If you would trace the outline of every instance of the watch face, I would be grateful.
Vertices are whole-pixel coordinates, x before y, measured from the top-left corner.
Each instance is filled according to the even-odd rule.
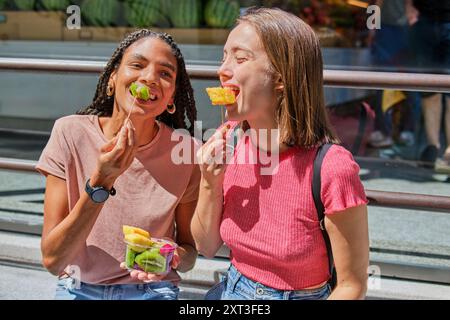
[[[91,197],[94,202],[100,203],[106,201],[109,195],[108,191],[107,191],[103,189],[98,189],[93,192]]]

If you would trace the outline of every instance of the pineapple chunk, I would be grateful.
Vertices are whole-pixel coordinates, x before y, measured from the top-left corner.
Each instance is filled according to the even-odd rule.
[[[123,225],[123,233],[124,235],[131,234],[139,234],[147,238],[150,238],[150,233],[140,228],[130,226],[126,225]]]
[[[139,234],[134,233],[130,233],[125,235],[125,241],[129,246],[131,249],[137,252],[142,252],[149,248],[148,247],[152,246],[153,242],[152,240]]]
[[[236,102],[235,96],[233,91],[232,90],[220,87],[217,87],[213,88],[206,88],[207,93],[209,96],[213,105],[223,105],[232,104]]]

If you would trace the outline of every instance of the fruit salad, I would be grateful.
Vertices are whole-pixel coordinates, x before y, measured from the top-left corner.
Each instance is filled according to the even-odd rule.
[[[170,263],[173,257],[174,252],[177,247],[177,244],[168,240],[156,238],[152,238],[148,232],[140,228],[124,225],[123,228],[124,240],[127,245],[126,248],[125,261],[126,265],[129,270],[139,270],[160,275],[168,273],[170,270]]]
[[[214,88],[206,88],[207,93],[209,96],[213,105],[223,105],[232,104],[236,102],[236,100],[235,95],[233,91],[229,89],[220,87],[216,87]]]

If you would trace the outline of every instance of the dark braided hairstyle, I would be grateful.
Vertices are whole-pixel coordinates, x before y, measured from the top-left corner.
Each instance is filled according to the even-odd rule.
[[[113,54],[100,77],[92,103],[83,109],[79,110],[76,114],[85,115],[91,114],[95,115],[112,117],[114,105],[114,96],[108,96],[106,92],[110,76],[114,70],[118,68],[122,60],[124,53],[129,46],[138,40],[147,37],[152,37],[160,39],[167,43],[171,48],[173,54],[177,61],[177,72],[175,94],[174,102],[176,106],[176,112],[170,115],[166,110],[156,119],[175,129],[181,128],[188,129],[191,135],[193,135],[194,127],[194,122],[197,116],[192,86],[186,70],[184,59],[182,54],[176,43],[170,35],[166,33],[156,32],[146,29],[141,29],[130,34],[123,40]],[[189,122],[189,128],[186,124],[185,119],[187,118]]]

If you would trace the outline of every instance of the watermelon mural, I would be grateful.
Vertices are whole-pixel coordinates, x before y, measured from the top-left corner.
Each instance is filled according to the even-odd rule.
[[[44,8],[49,11],[55,11],[66,10],[67,7],[71,5],[70,0],[41,0],[41,3]]]
[[[124,2],[125,8],[125,13],[126,19],[129,25],[134,27],[145,28],[154,26],[159,27],[170,27],[169,13],[171,1],[165,0],[128,0]]]
[[[5,6],[7,0],[0,0],[0,10],[2,10]]]
[[[117,0],[84,0],[81,4],[80,11],[81,9],[81,14],[84,20],[88,25],[105,27],[115,25],[117,20],[119,9],[119,4]]]
[[[202,4],[201,0],[172,0],[171,7],[170,16],[173,27],[178,28],[195,28],[199,27],[201,23],[202,13]]]
[[[35,5],[35,0],[14,0],[14,3],[17,8],[21,10],[33,10]]]
[[[231,28],[234,24],[236,19],[240,13],[240,6],[238,0],[208,0],[204,13],[204,17],[206,22],[209,27],[218,28]]]

